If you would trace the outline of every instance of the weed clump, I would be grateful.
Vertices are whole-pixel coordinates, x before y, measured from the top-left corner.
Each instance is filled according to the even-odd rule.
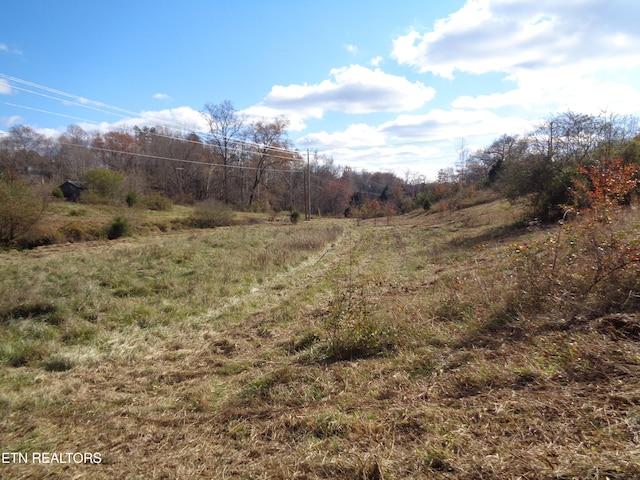
[[[107,233],[108,227],[106,228],[95,227],[90,225],[82,225],[81,223],[71,222],[60,227],[55,234],[56,238],[56,243],[70,242],[71,243],[89,241],[93,240],[104,239]],[[82,212],[77,209],[72,212]]]
[[[59,323],[59,319],[55,315],[57,311],[57,307],[52,303],[48,301],[35,301],[28,303],[20,304],[10,308],[0,309],[0,323],[9,321],[10,320],[16,320],[32,318],[40,318],[51,324],[55,325]]]
[[[201,202],[194,207],[194,211],[188,222],[195,228],[213,228],[225,226],[229,226],[233,224],[233,211],[229,206],[214,200]]]
[[[350,360],[371,357],[395,350],[400,338],[398,326],[393,323],[385,317],[376,314],[377,305],[370,302],[367,296],[366,285],[349,287],[330,302],[328,310],[322,315],[322,324],[326,337],[325,354],[328,361]]]
[[[151,194],[143,197],[142,202],[145,208],[155,211],[170,211],[173,205],[170,199],[158,194]],[[127,199],[127,204],[130,206],[134,206],[130,204],[130,198],[128,194]],[[133,201],[134,199],[137,204],[137,198],[133,197]]]
[[[73,363],[68,357],[58,354],[53,354],[43,360],[42,365],[45,370],[51,372],[63,372],[69,370],[73,367]]]
[[[120,217],[115,217],[112,221],[106,228],[106,235],[109,240],[117,239],[123,237],[131,235],[131,226],[129,222],[126,218]]]
[[[51,194],[53,197],[61,200],[64,199],[64,195],[60,187],[56,187],[52,190]]]

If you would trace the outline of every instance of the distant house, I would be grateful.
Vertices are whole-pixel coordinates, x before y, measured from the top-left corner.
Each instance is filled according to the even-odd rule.
[[[67,180],[61,185],[59,187],[62,192],[65,199],[76,202],[80,197],[83,190],[86,190],[86,188],[81,182]]]

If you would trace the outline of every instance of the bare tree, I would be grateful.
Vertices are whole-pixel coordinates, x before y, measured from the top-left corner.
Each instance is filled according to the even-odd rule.
[[[513,161],[520,161],[527,151],[527,142],[526,138],[520,138],[516,136],[503,135],[492,142],[489,147],[479,150],[472,155],[469,161],[468,180],[472,183],[482,183],[493,184],[497,179],[499,174],[506,162]]]
[[[10,128],[8,136],[3,141],[8,151],[5,169],[11,174],[27,174],[39,170],[41,158],[45,152],[49,140],[43,135],[38,133],[30,127],[21,125]]]
[[[76,125],[70,125],[64,134],[60,135],[57,140],[58,144],[58,154],[60,169],[60,176],[59,180],[70,179],[75,180],[81,178],[85,170],[93,167],[94,157],[89,147],[91,140],[89,134],[80,127]]]
[[[222,169],[221,186],[219,199],[228,204],[230,200],[229,181],[229,172],[234,160],[238,158],[236,151],[238,144],[244,137],[244,131],[245,119],[235,109],[231,101],[226,100],[219,104],[206,104],[201,114],[209,126],[209,132],[211,136],[210,143],[213,147],[215,154],[219,157],[222,162]],[[213,172],[213,164],[208,173],[209,180]]]
[[[287,138],[287,129],[289,125],[289,120],[282,116],[270,122],[263,121],[259,121],[253,124],[249,130],[249,137],[254,145],[254,152],[252,156],[253,160],[251,165],[253,173],[253,178],[250,190],[248,205],[250,207],[256,199],[257,189],[261,184],[266,187],[266,181],[270,169],[277,167],[283,169],[289,166],[294,159],[293,153],[290,149],[291,145]]]

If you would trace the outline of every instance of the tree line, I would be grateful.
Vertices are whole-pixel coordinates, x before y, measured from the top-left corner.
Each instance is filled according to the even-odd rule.
[[[582,177],[581,168],[596,166],[616,157],[625,165],[640,165],[640,130],[636,117],[609,114],[589,115],[570,112],[555,115],[523,135],[503,135],[484,148],[470,154],[463,147],[455,165],[439,171],[436,181],[426,181],[423,176],[407,174],[404,179],[387,172],[367,172],[336,165],[333,160],[313,152],[301,152],[295,149],[287,134],[288,120],[284,117],[267,120],[249,121],[236,110],[231,102],[207,104],[201,113],[208,127],[207,133],[181,132],[165,127],[135,127],[129,131],[116,130],[90,134],[74,124],[56,138],[49,138],[26,126],[16,126],[0,139],[0,176],[6,192],[18,184],[55,186],[68,179],[87,183],[94,192],[82,201],[128,202],[139,196],[188,205],[213,199],[236,209],[263,211],[302,210],[305,204],[305,182],[310,181],[311,214],[373,217],[407,212],[415,208],[457,209],[467,204],[479,190],[527,204],[529,216],[546,222],[559,218],[568,204],[575,200],[572,190]]]
[[[490,145],[471,154],[462,149],[458,161],[454,166],[441,170],[435,183],[426,186],[420,199],[428,205],[444,200],[449,208],[454,208],[479,189],[489,189],[513,202],[520,202],[526,206],[528,218],[535,218],[542,222],[557,221],[576,201],[576,189],[585,179],[584,168],[595,168],[604,171],[614,158],[622,166],[630,166],[637,170],[640,163],[640,126],[636,117],[610,114],[588,115],[569,111],[556,115],[541,123],[534,129],[521,135],[504,135],[494,140]],[[627,195],[627,203],[637,190]],[[615,177],[616,172],[607,172]]]
[[[326,215],[342,214],[351,206],[359,208],[371,199],[376,199],[386,190],[395,192],[399,206],[403,201],[399,192],[404,181],[390,173],[357,171],[337,167],[331,159],[313,152],[309,155],[296,149],[288,138],[288,120],[284,117],[267,120],[249,121],[235,109],[230,100],[217,104],[206,104],[201,113],[208,127],[207,133],[182,132],[166,127],[137,126],[128,131],[115,129],[107,132],[90,134],[77,125],[71,125],[57,138],[46,137],[30,127],[21,125],[12,127],[0,143],[1,168],[5,175],[17,176],[31,183],[59,184],[69,179],[90,185],[98,169],[103,176],[122,177],[121,190],[140,195],[159,195],[176,203],[189,204],[214,199],[239,209],[256,210],[303,209],[307,168],[311,174],[311,210]]]

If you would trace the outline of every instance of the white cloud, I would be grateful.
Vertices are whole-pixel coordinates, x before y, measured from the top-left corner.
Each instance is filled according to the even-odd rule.
[[[321,149],[323,154],[333,157],[337,163],[359,169],[392,171],[401,177],[408,170],[426,175],[429,179],[435,179],[438,170],[452,165],[456,160],[458,155],[456,151],[460,142],[464,140],[469,151],[477,149],[476,144],[484,146],[502,134],[521,134],[532,129],[532,122],[514,117],[501,117],[490,111],[484,110],[458,110],[433,110],[423,115],[401,114],[394,119],[376,127],[364,124],[353,124],[343,131],[328,133],[324,131],[306,135],[298,140],[298,145]]]
[[[604,110],[620,114],[637,114],[640,103],[640,90],[627,83],[600,78],[596,75],[582,76],[573,71],[559,69],[553,72],[545,70],[535,73],[531,72],[518,80],[517,88],[501,93],[495,93],[475,96],[461,96],[452,102],[453,107],[459,109],[497,109],[505,107],[519,107],[525,110],[539,113],[545,115],[552,111],[560,111],[573,110],[593,114],[597,114]],[[630,71],[640,78],[640,67]]]
[[[419,108],[434,97],[436,91],[420,82],[411,82],[404,77],[387,74],[379,69],[371,69],[358,65],[333,69],[330,73],[331,78],[314,85],[304,85],[274,86],[263,102],[255,107],[264,107],[287,114],[293,112],[303,118],[322,118],[325,111],[329,110],[351,114],[360,114],[378,112],[390,112],[411,111]]]
[[[345,46],[346,51],[350,53],[355,55],[358,51],[358,47],[356,45],[348,44]]]
[[[630,19],[640,16],[640,3],[621,0],[587,0],[568,2],[545,0],[518,2],[511,0],[469,0],[463,8],[446,18],[435,23],[433,30],[422,34],[414,31],[395,40],[392,56],[400,63],[416,67],[421,73],[430,72],[450,79],[456,71],[478,74],[490,72],[502,72],[518,75],[528,71],[572,65],[588,66],[590,70],[616,66],[640,64],[640,53],[636,47],[640,38],[637,28]]]
[[[8,81],[4,79],[0,79],[0,94],[8,94],[6,95],[13,93],[12,87]]]
[[[640,17],[640,3],[621,0],[580,0],[569,2],[558,2],[554,0],[518,1],[510,0],[468,0],[463,8],[434,24],[433,30],[422,33],[414,31],[395,39],[392,56],[398,63],[411,66],[423,73],[430,73],[452,79],[459,73],[478,75],[476,84],[483,83],[483,74],[500,73],[515,86],[512,90],[500,93],[495,91],[475,96],[462,95],[452,103],[453,108],[483,110],[516,107],[545,116],[554,111],[575,110],[587,113],[596,113],[604,109],[617,113],[638,113],[640,102],[640,84],[636,81],[640,74],[640,32],[632,19]]]
[[[10,48],[9,46],[3,43],[0,43],[0,52],[4,52],[11,53],[17,55],[22,55],[23,53],[21,50],[15,49]]]
[[[388,145],[357,149],[349,148],[335,148],[322,151],[323,155],[334,158],[337,164],[343,166],[348,166],[356,170],[381,171],[391,172],[402,178],[406,172],[411,172],[421,174],[432,180],[436,178],[438,170],[450,165],[455,161],[455,157],[443,156],[443,151],[436,147],[428,145]]]
[[[163,93],[157,93],[153,95],[154,100],[155,99],[162,100],[166,100],[172,98],[168,95]]]
[[[325,148],[352,147],[367,146],[379,146],[385,144],[385,136],[379,132],[376,128],[366,124],[352,124],[344,131],[340,132],[328,133],[324,131],[306,135],[298,140],[299,144],[304,147],[310,147],[319,146]]]
[[[2,124],[7,127],[11,127],[15,125],[17,125],[23,122],[24,120],[21,116],[13,115],[15,116],[3,117],[0,119]]]
[[[530,127],[530,122],[516,117],[501,117],[492,112],[485,110],[432,110],[426,115],[400,115],[395,119],[380,126],[379,131],[394,139],[404,141],[429,141],[446,140],[486,135],[500,135],[506,133],[522,133]]]
[[[374,58],[369,62],[371,66],[377,67],[383,62],[384,58],[381,56],[377,56]]]
[[[178,131],[191,132],[202,132],[207,131],[207,126],[200,112],[188,107],[177,107],[177,108],[154,111],[144,111],[140,112],[139,116],[126,118],[115,122],[102,122],[98,124],[85,122],[79,122],[77,125],[88,132],[106,132],[115,129],[122,129],[126,130],[131,129],[135,126],[145,126],[154,127],[158,126],[165,127]]]
[[[240,111],[240,113],[246,116],[250,121],[265,120],[273,119],[284,114],[289,121],[289,131],[301,131],[307,128],[307,126],[304,120],[308,117],[307,112],[301,112],[294,110],[283,110],[269,107],[262,104],[259,104]]]
[[[154,126],[154,125],[165,126],[181,130],[196,131],[203,131],[207,129],[207,125],[200,112],[188,107],[179,107],[171,109],[166,109],[158,111],[142,111],[139,119],[127,120],[123,122],[130,125],[141,125],[139,124]]]

